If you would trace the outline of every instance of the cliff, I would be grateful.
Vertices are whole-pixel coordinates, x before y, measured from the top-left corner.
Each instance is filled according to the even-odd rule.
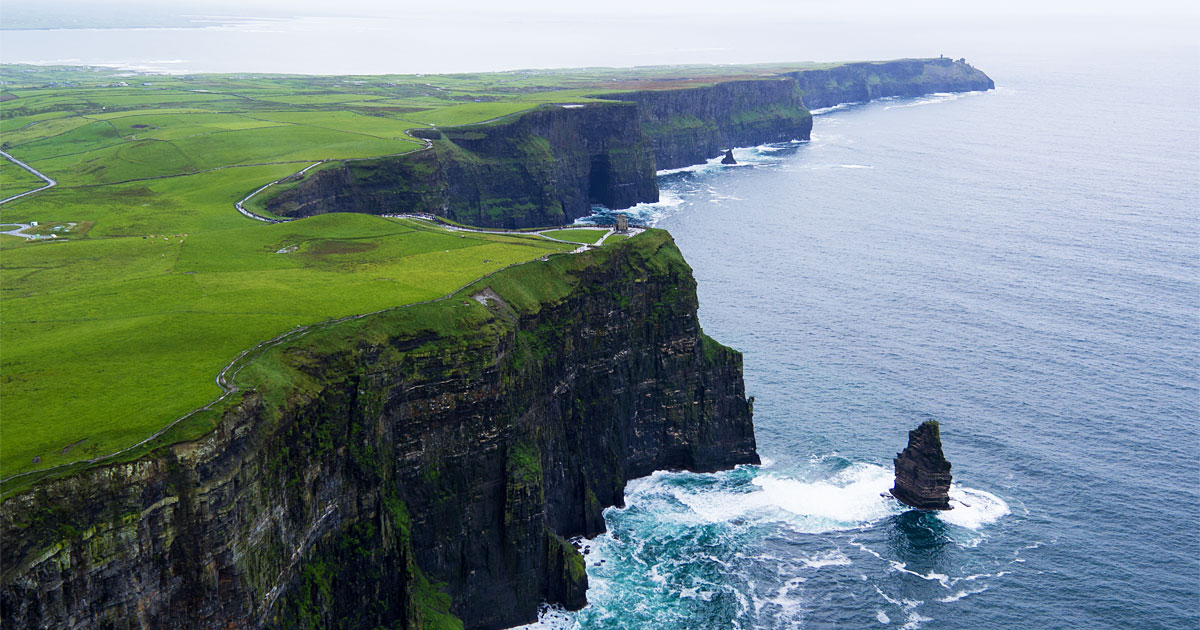
[[[995,89],[994,82],[987,75],[963,61],[957,61],[946,58],[932,59],[910,59],[882,62],[849,63],[827,69],[798,71],[785,75],[794,79],[802,92],[805,105],[811,109],[825,108],[844,103],[860,102],[878,98],[898,96],[913,97],[942,92],[960,92]]]
[[[916,429],[909,432],[908,446],[894,458],[895,483],[890,492],[896,498],[910,507],[928,510],[950,510],[949,491],[952,479],[951,464],[944,456],[940,438],[940,425],[935,421],[925,421]]]
[[[270,351],[242,372],[243,395],[220,419],[214,431],[198,441],[167,446],[134,461],[90,469],[33,487],[0,504],[0,602],[4,627],[187,628],[454,628],[496,628],[531,621],[543,599],[576,608],[585,603],[586,576],[582,558],[563,538],[603,531],[602,508],[621,504],[626,480],[660,469],[713,470],[756,461],[750,402],[744,397],[740,355],[706,337],[697,323],[695,285],[689,269],[666,232],[650,231],[624,242],[577,255],[560,255],[497,273],[443,301],[396,309],[328,328]]]
[[[566,224],[589,214],[594,203],[616,210],[659,199],[655,171],[702,163],[732,147],[809,139],[813,121],[808,109],[883,97],[993,89],[992,79],[964,62],[947,59],[916,59],[846,64],[825,69],[804,70],[762,79],[727,81],[707,86],[596,95],[616,102],[597,102],[584,105],[543,105],[531,111],[482,124],[412,132],[431,141],[431,148],[406,155],[348,162],[312,173],[295,185],[282,187],[264,206],[279,217],[300,217],[334,210],[380,214],[414,212],[437,214],[455,221],[479,226],[513,228]]]
[[[796,81],[784,77],[760,80],[731,81],[698,88],[644,91],[605,95],[601,97],[636,103],[642,130],[650,142],[658,169],[671,169],[701,163],[735,146],[747,146],[809,139],[813,120],[801,99],[801,93]]]
[[[400,156],[350,162],[314,173],[304,181],[266,201],[266,210],[281,217],[298,217],[334,211],[381,214],[401,212],[431,213],[470,225],[516,228],[566,224],[591,213],[592,203],[618,209],[658,199],[654,158],[638,124],[636,106],[618,103],[596,103],[584,105],[542,106],[526,113],[482,124],[416,132],[432,140],[431,149]]]

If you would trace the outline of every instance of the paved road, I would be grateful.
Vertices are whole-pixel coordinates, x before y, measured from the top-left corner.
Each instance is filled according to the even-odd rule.
[[[44,186],[0,200],[0,205],[49,188],[58,185],[56,181],[45,175],[23,162],[17,159],[6,152],[0,150],[0,155],[46,182]]]
[[[29,239],[35,238],[35,235],[27,234],[23,233],[23,230],[33,227],[31,224],[13,223],[2,223],[0,227],[16,226],[11,229],[4,231],[0,231],[0,234],[4,234]]]

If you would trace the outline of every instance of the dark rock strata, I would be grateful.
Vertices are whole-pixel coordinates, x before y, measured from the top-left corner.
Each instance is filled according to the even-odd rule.
[[[658,169],[672,169],[705,162],[731,146],[749,146],[809,139],[813,120],[804,105],[796,80],[778,77],[768,79],[717,83],[711,86],[682,89],[643,91],[606,95],[602,97],[636,103],[641,126],[652,147]]]
[[[956,61],[946,58],[932,59],[908,59],[884,62],[869,62],[842,64],[831,68],[798,71],[787,75],[795,80],[802,92],[805,105],[810,109],[819,109],[846,103],[862,102],[883,97],[915,97],[934,93],[978,91],[994,89],[994,82],[986,74],[963,61]]]
[[[925,510],[950,510],[949,491],[951,483],[951,464],[944,456],[941,445],[939,424],[935,421],[925,421],[916,429],[909,432],[908,446],[894,458],[895,476],[895,485],[890,492],[895,498],[912,507]]]
[[[502,271],[445,301],[399,309],[330,328],[273,351],[244,372],[248,384],[270,382],[242,396],[205,438],[160,449],[135,461],[99,467],[40,484],[0,504],[1,625],[5,628],[453,628],[452,612],[470,628],[500,628],[534,620],[540,600],[577,608],[586,602],[583,558],[564,538],[603,531],[602,508],[622,504],[625,481],[661,469],[715,470],[757,461],[749,401],[743,391],[741,355],[704,336],[696,317],[695,281],[668,234],[653,230],[620,244]]]
[[[947,59],[915,59],[873,63],[856,63],[788,73],[760,79],[728,81],[705,86],[663,90],[647,90],[601,95],[614,101],[569,106],[549,105],[488,123],[450,128],[413,130],[413,135],[430,140],[432,148],[399,156],[337,163],[271,190],[274,196],[265,202],[267,211],[283,217],[300,217],[327,212],[430,213],[472,225],[513,228],[564,224],[591,213],[592,203],[616,209],[659,200],[655,171],[703,163],[728,148],[809,139],[813,121],[808,109],[886,97],[992,89],[992,79],[966,63]]]
[[[277,216],[300,217],[334,211],[379,214],[403,212],[431,213],[471,225],[511,228],[560,225],[589,214],[594,203],[617,209],[658,200],[654,156],[640,129],[635,106],[621,103],[599,103],[575,106],[543,106],[526,113],[483,124],[435,130],[417,130],[432,141],[432,148],[402,156],[346,162],[317,172],[267,201],[266,208]]]

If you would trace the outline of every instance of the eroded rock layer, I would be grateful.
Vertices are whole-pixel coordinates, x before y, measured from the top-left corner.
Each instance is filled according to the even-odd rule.
[[[327,212],[429,213],[472,225],[511,228],[565,224],[592,213],[593,203],[616,209],[659,200],[655,171],[703,163],[729,148],[809,139],[813,123],[809,109],[876,98],[992,89],[992,79],[964,62],[945,59],[916,59],[876,63],[856,63],[679,89],[632,91],[600,95],[618,102],[545,106],[487,123],[439,129],[415,129],[412,134],[432,141],[429,149],[398,156],[345,162],[314,171],[301,181],[288,183],[267,193],[266,209],[279,216],[300,217]]]
[[[994,89],[994,82],[986,74],[961,60],[939,59],[907,59],[884,62],[867,62],[843,64],[831,68],[807,70],[789,73],[801,89],[805,105],[811,110],[887,97],[914,97],[937,93],[980,91]]]
[[[654,231],[584,254],[556,256],[501,272],[446,301],[399,309],[329,328],[271,352],[245,372],[260,389],[246,393],[205,439],[162,448],[135,461],[96,468],[38,485],[0,504],[1,602],[4,628],[431,628],[460,617],[467,628],[501,628],[532,621],[541,600],[576,608],[586,602],[584,560],[564,538],[603,532],[602,508],[622,504],[625,481],[661,469],[714,470],[758,461],[740,354],[706,337],[697,323],[695,285],[689,269],[666,232]]]
[[[951,464],[944,456],[941,445],[939,424],[935,421],[926,421],[910,432],[908,446],[894,458],[895,484],[890,492],[895,498],[914,508],[928,510],[950,510],[949,491],[951,483]]]

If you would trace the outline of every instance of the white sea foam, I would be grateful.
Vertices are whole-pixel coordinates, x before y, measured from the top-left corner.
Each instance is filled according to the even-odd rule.
[[[817,116],[845,109],[853,105],[859,104],[856,102],[854,103],[841,103],[833,106],[822,108],[811,109],[810,114]]]
[[[928,581],[938,581],[944,588],[949,588],[950,580],[949,575],[933,572],[923,574],[907,569],[906,563],[902,563],[894,560],[889,560],[888,562],[892,570],[903,573],[915,576]]]
[[[957,100],[964,97],[973,95],[984,94],[980,91],[970,91],[972,92],[950,93],[936,93],[915,99],[915,100],[894,105],[888,105],[884,109],[888,109],[910,107],[941,103]]]
[[[660,201],[651,203],[641,203],[619,211],[629,217],[632,223],[639,225],[653,226],[673,210],[684,203],[684,198],[676,193],[665,189],[660,191]],[[584,225],[592,225],[596,223],[596,214],[576,219],[575,224]],[[617,211],[603,209],[598,211],[599,214],[608,215],[616,214]]]
[[[861,464],[848,468],[831,479],[808,482],[770,473],[761,474],[750,481],[757,490],[747,491],[713,490],[709,488],[695,488],[663,483],[666,478],[650,476],[647,486],[632,486],[635,492],[649,490],[651,484],[658,490],[667,490],[681,503],[690,508],[690,515],[700,522],[727,522],[751,517],[764,522],[783,521],[801,532],[820,532],[855,528],[895,513],[897,508],[893,502],[880,496],[891,484],[891,473],[880,466]]]
[[[951,603],[959,600],[971,595],[981,593],[989,589],[986,585],[976,589],[967,589],[961,590],[951,595],[936,600],[943,603]]]
[[[572,630],[580,627],[570,614],[560,607],[543,604],[539,609],[538,621],[522,626],[516,626],[508,630]]]
[[[839,550],[833,550],[833,551],[817,554],[811,557],[801,559],[801,562],[806,566],[817,569],[829,566],[849,566],[853,562]]]
[[[938,518],[944,522],[975,530],[993,522],[1010,513],[1008,504],[995,495],[985,491],[955,485],[951,485],[950,496],[955,503],[952,510],[937,512]]]

